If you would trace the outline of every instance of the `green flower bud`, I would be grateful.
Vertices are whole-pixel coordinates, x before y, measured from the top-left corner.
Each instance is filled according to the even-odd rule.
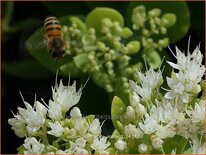
[[[155,17],[160,16],[161,12],[162,11],[158,8],[155,8],[153,9],[149,11],[148,10],[148,15],[152,17]]]
[[[200,85],[196,84],[198,85],[194,85],[196,86],[192,88],[194,89],[191,90],[192,93],[197,94],[201,91],[201,89]]]
[[[142,5],[140,6],[139,6],[133,9],[133,13],[131,19],[133,24],[133,28],[138,30],[140,27],[143,27],[146,20],[146,10],[144,6]]]
[[[164,21],[164,26],[169,27],[173,26],[176,22],[176,15],[172,13],[166,13],[168,14],[164,14],[162,17],[163,23]]]
[[[161,48],[166,48],[167,47],[169,43],[169,39],[167,38],[165,38],[158,41],[158,46],[163,47]]]
[[[105,61],[110,61],[112,57],[111,56],[110,54],[106,53],[104,56]]]
[[[127,46],[128,50],[128,54],[133,54],[137,53],[140,49],[140,42],[138,41],[132,41],[128,43]]]
[[[142,32],[143,35],[148,37],[149,35],[149,31],[147,29],[143,29]]]
[[[165,27],[161,27],[160,30],[160,31],[162,34],[166,34],[167,33],[167,29]]]
[[[120,42],[116,41],[112,44],[114,44],[114,48],[117,50],[121,50],[120,49],[122,45]]]
[[[113,68],[113,63],[110,61],[109,60],[106,64],[106,67],[110,69]]]
[[[109,84],[108,83],[105,87],[106,91],[109,92],[113,92],[113,87]]]
[[[103,52],[106,51],[106,45],[102,42],[98,42],[97,45],[98,49]]]
[[[124,27],[120,33],[120,36],[124,37],[122,38],[127,38],[133,35],[133,33],[130,29],[126,27],[125,29]]]

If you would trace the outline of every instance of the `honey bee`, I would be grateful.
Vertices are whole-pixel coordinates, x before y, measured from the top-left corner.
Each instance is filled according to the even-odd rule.
[[[62,28],[59,21],[56,17],[52,16],[48,16],[44,21],[45,36],[46,40],[47,47],[49,52],[53,58],[58,59],[63,58],[65,55],[66,45],[65,41],[63,37]]]

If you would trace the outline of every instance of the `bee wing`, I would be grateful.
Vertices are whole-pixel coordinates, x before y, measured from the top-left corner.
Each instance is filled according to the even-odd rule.
[[[41,39],[43,40],[35,44],[30,44],[30,46],[31,50],[32,50],[36,51],[41,50],[45,48],[47,48],[47,43],[46,39]]]

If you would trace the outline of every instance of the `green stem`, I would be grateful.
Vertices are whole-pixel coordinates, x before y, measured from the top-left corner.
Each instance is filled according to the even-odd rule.
[[[6,10],[5,17],[3,19],[3,23],[8,26],[11,20],[13,12],[14,4],[14,2],[7,2],[8,4]]]
[[[45,124],[42,129],[42,133],[40,137],[42,139],[42,143],[46,146],[49,145],[49,142],[47,138],[47,129],[46,124]]]

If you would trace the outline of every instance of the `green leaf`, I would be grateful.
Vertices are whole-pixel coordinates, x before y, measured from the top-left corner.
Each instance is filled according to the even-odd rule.
[[[187,146],[188,140],[187,139],[181,136],[177,135],[174,137],[174,138],[176,142],[178,142],[177,146],[176,147],[176,153],[178,154],[182,154],[185,150],[186,144]]]
[[[130,2],[130,3],[127,9],[126,24],[131,26],[131,17],[133,8],[137,7],[135,6],[143,5],[145,6],[147,11],[153,9],[153,8],[157,8],[161,9],[161,11],[162,15],[168,13],[174,13],[176,16],[176,24],[170,28],[168,28],[168,31],[166,35],[163,36],[170,38],[170,43],[172,43],[176,42],[182,38],[186,35],[189,29],[190,25],[190,13],[186,2],[182,1],[174,2],[157,2],[159,1],[151,2],[147,2],[139,1],[137,2]]]
[[[83,75],[82,71],[78,69],[73,61],[68,63],[67,63],[61,66],[60,69],[60,74],[65,76],[72,75],[70,76],[75,77],[82,76]]]
[[[79,19],[81,18],[75,17],[71,17],[70,20],[71,22],[76,24],[81,31],[85,33],[86,31],[87,33],[87,29],[86,26],[84,22],[81,22],[83,21]]]
[[[18,154],[24,154],[25,149],[26,150],[22,144],[21,146],[20,146],[17,148]]]
[[[108,18],[112,21],[116,21],[120,23],[120,26],[124,27],[124,20],[121,14],[117,11],[115,9],[103,7],[98,7],[96,8],[89,13],[86,18],[86,24],[88,28],[92,27],[96,29],[96,31],[97,35],[101,35],[100,28],[101,30],[102,20],[102,19],[107,18]]]
[[[20,60],[22,61],[10,62],[4,62],[2,63],[2,67],[3,71],[14,76],[22,78],[28,78],[33,79],[40,78],[44,78],[48,77],[52,75],[52,73],[50,72],[43,66],[37,62],[33,60]]]
[[[111,137],[111,138],[118,139],[116,138],[121,137],[121,134],[115,129],[112,134]]]
[[[74,57],[74,62],[77,68],[81,69],[82,71],[87,63],[88,64],[89,61],[88,56],[87,54],[80,54]]]
[[[117,150],[117,149],[112,147],[111,149],[111,147],[106,150],[110,153],[108,154],[116,154]]]
[[[177,135],[176,135],[172,138],[168,138],[164,140],[163,147],[165,153],[167,154],[171,153],[173,149],[176,149],[176,153],[179,154],[183,153],[185,150],[185,148],[188,142],[188,140],[181,136]]]
[[[115,129],[121,133],[122,133],[122,129],[119,127],[121,126],[120,123],[121,125],[120,121],[120,117],[124,114],[126,110],[126,106],[125,105],[121,99],[119,97],[115,96],[113,99],[111,109],[111,113],[112,121],[115,127]]]
[[[154,68],[155,69],[159,68],[161,64],[162,61],[160,56],[158,52],[157,51],[153,51],[147,50],[149,51],[145,51],[143,57],[145,56],[145,58],[150,67]]]

